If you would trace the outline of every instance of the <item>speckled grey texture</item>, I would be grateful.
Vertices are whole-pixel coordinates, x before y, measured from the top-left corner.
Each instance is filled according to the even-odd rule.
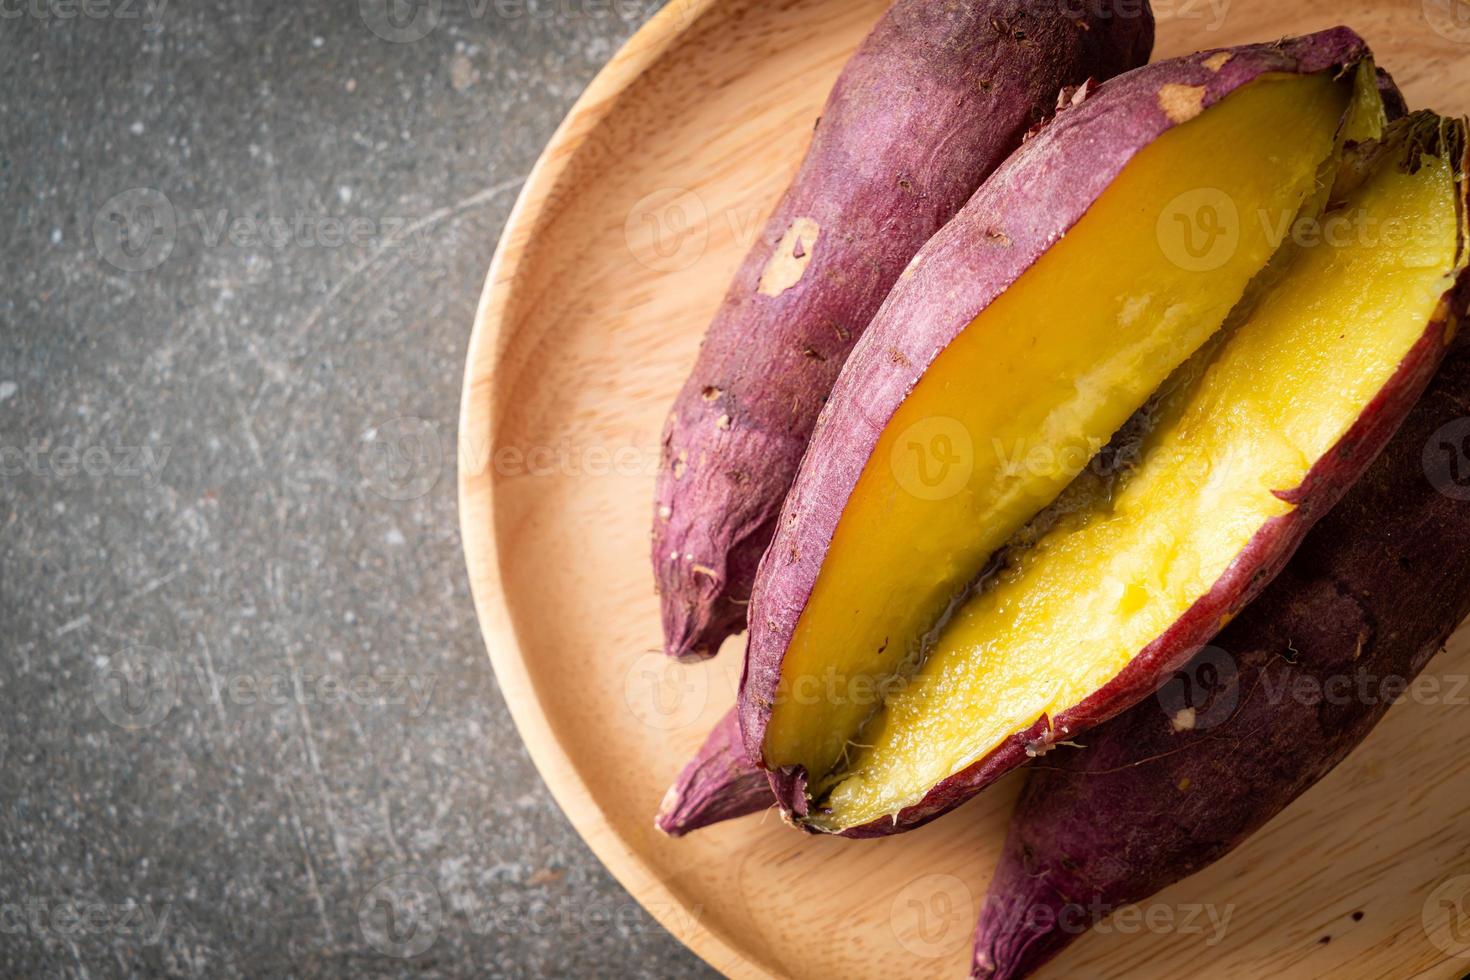
[[[315,3],[214,0],[18,0],[0,5],[0,832],[0,975],[302,975],[691,976],[710,972],[655,924],[601,868],[554,805],[521,746],[497,689],[473,617],[457,536],[452,455],[463,354],[484,271],[521,180],[580,89],[653,9],[652,0],[347,0]]]

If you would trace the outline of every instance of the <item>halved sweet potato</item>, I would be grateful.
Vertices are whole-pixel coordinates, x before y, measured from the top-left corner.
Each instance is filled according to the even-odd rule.
[[[1438,362],[1445,338],[1426,326],[1459,258],[1460,225],[1453,179],[1416,181],[1421,240],[1412,247],[1303,250],[1282,283],[1246,289],[1274,253],[1267,216],[1314,214],[1338,170],[1333,148],[1380,127],[1383,116],[1360,40],[1341,29],[1277,46],[1234,49],[1150,67],[1111,83],[1023,150],[917,258],[913,275],[895,290],[846,370],[793,491],[781,531],[761,570],[741,710],[747,753],[768,767],[780,803],[809,828],[864,837],[908,828],[940,814],[1036,752],[1137,702],[1271,578],[1309,526],[1382,446]],[[1042,523],[1026,523],[1056,499],[1080,467],[1172,375],[1144,418],[1143,462],[1120,479],[1081,482]],[[1214,257],[1167,234],[1183,200],[1186,231],[1202,207],[1224,221],[1233,243]],[[916,440],[967,472],[940,495],[901,463]],[[1090,190],[1085,214],[1060,241],[1028,203],[1069,204],[1077,187]],[[1080,146],[1105,170],[1100,188],[1056,162]],[[1005,242],[987,264],[973,257],[999,229]],[[1332,307],[1357,310],[1358,329],[1343,332]],[[1370,295],[1353,292],[1362,276],[1382,287]],[[981,313],[964,312],[976,279]],[[1229,328],[1201,351],[1243,297]],[[1077,464],[1027,465],[1042,460],[1077,456]]]
[[[1010,834],[977,928],[973,976],[990,980],[1010,980],[1028,975],[1083,933],[1101,913],[1140,901],[1226,855],[1320,779],[1364,739],[1393,703],[1392,684],[1407,688],[1470,610],[1470,562],[1457,559],[1470,545],[1470,502],[1434,482],[1424,460],[1459,459],[1460,445],[1445,445],[1445,427],[1462,422],[1470,404],[1470,339],[1461,333],[1421,401],[1364,476],[1311,532],[1277,580],[1217,637],[1185,675],[1199,680],[1206,664],[1214,674],[1211,695],[1168,710],[1152,698],[1087,734],[1083,750],[1057,749],[1030,778],[1012,819]],[[1444,328],[1464,316],[1470,293],[1463,275],[1457,294],[1446,303]],[[1462,156],[1463,132],[1459,123],[1448,126],[1444,158]],[[1392,175],[1390,183],[1405,191],[1413,179]],[[1419,177],[1437,180],[1438,163]],[[1345,331],[1356,327],[1350,315],[1341,319]],[[1207,724],[1197,713],[1221,712]]]
[[[1341,219],[1358,225],[1340,244],[1304,248],[1249,315],[1208,352],[1201,376],[1160,401],[1142,450],[1143,462],[1104,498],[1088,499],[1017,556],[954,615],[921,668],[858,736],[849,764],[837,773],[813,824],[838,831],[886,818],[907,806],[930,812],[1148,695],[1191,649],[1204,642],[1277,570],[1305,531],[1375,455],[1432,373],[1447,340],[1442,299],[1462,264],[1463,230],[1454,159],[1425,157],[1415,175],[1384,166],[1346,202]]]
[[[1155,23],[1147,2],[1046,0],[897,0],[845,67],[826,104],[802,167],[735,277],[667,422],[656,493],[652,556],[668,655],[690,659],[713,655],[727,636],[743,630],[755,572],[820,410],[841,367],[890,289],[921,245],[951,218],[1034,125],[1054,111],[1060,89],[1111,76],[1148,61]]]

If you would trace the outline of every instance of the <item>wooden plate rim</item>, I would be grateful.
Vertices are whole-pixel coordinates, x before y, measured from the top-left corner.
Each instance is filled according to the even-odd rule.
[[[462,545],[478,622],[496,678],[517,729],[533,761],[562,811],[605,867],[662,926],[713,967],[727,975],[758,977],[775,976],[751,962],[728,938],[703,923],[696,932],[674,928],[673,909],[687,907],[687,901],[671,889],[607,819],[556,736],[524,663],[504,593],[499,546],[494,530],[495,486],[489,470],[471,471],[465,454],[457,452],[458,507]],[[606,118],[624,90],[670,49],[718,0],[671,0],[631,37],[588,86],[560,124],[529,175],[507,220],[483,286],[467,351],[458,426],[458,446],[492,447],[499,422],[492,394],[497,357],[511,327],[506,318],[526,248],[545,219],[547,205],[580,145]],[[483,453],[469,457],[483,462]]]

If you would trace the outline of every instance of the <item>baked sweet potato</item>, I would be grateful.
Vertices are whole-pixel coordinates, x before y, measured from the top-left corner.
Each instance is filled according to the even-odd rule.
[[[1082,737],[1083,749],[1059,748],[1036,765],[1013,816],[1008,839],[977,928],[973,976],[996,980],[1026,976],[1093,925],[1099,913],[1136,902],[1222,858],[1331,770],[1370,732],[1391,705],[1389,682],[1406,689],[1470,609],[1470,561],[1443,559],[1470,547],[1470,502],[1430,480],[1440,459],[1457,463],[1461,446],[1445,444],[1443,427],[1463,420],[1470,409],[1470,340],[1461,333],[1427,391],[1380,457],[1312,532],[1271,587],[1228,626],[1181,676],[1193,683],[1214,677],[1207,691],[1146,701]],[[1464,171],[1463,124],[1434,127],[1440,153]],[[1470,294],[1463,280],[1439,315],[1447,330],[1465,313]]]
[[[738,716],[733,708],[718,724],[666,793],[655,824],[671,836],[680,836],[716,823],[764,811],[774,802],[764,770],[748,759],[738,736]],[[1408,113],[1403,97],[1390,75],[1380,67],[1376,72],[1377,85],[1387,119],[1397,119]]]
[[[1380,131],[1385,116],[1364,45],[1352,31],[1338,29],[1279,44],[1210,52],[1138,70],[1106,84],[1020,150],[916,259],[853,354],[815,435],[758,578],[740,710],[746,754],[769,770],[778,802],[806,828],[863,837],[892,833],[930,820],[1033,756],[1139,702],[1270,581],[1305,533],[1380,450],[1438,365],[1446,338],[1434,312],[1461,265],[1459,191],[1442,159],[1413,184],[1414,196],[1361,203],[1379,219],[1411,221],[1421,232],[1411,245],[1277,252],[1266,215],[1294,227],[1334,220],[1341,147]],[[1073,478],[1125,424],[1142,429],[1138,462],[1101,480]],[[1176,218],[1190,232],[1207,211],[1230,239],[1219,251],[1170,237]],[[1320,313],[1336,304],[1356,312],[1354,332]]]
[[[726,637],[743,629],[755,570],[822,405],[849,351],[910,259],[1056,104],[1060,88],[1111,76],[1149,60],[1154,23],[1146,1],[1102,0],[1082,5],[1061,0],[898,0],[853,56],[835,84],[799,172],[736,275],[666,424],[657,483],[652,554],[668,654],[691,659],[713,655]]]
[[[691,761],[687,763],[663,799],[656,825],[671,836],[677,837],[716,823],[764,811],[774,803],[765,772],[747,758],[738,736],[738,716],[733,708],[717,725]],[[1408,113],[1401,94],[1388,72],[1378,68],[1377,80],[1387,119],[1397,119]]]

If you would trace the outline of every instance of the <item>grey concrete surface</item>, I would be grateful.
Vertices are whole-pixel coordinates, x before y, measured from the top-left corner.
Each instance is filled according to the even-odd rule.
[[[710,972],[654,923],[602,869],[555,806],[519,742],[483,652],[459,552],[452,473],[458,388],[473,309],[496,238],[526,172],[581,88],[655,7],[655,0],[271,0],[3,0],[0,4],[0,809],[0,974],[82,976],[695,976]]]

